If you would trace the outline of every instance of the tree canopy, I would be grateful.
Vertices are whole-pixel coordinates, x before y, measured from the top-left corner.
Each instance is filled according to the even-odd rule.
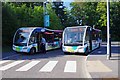
[[[91,26],[96,25],[96,28],[101,29],[103,33],[103,40],[106,40],[107,32],[106,33],[107,29],[106,31],[107,21],[107,6],[106,4],[108,3],[104,2],[72,2],[71,4],[72,8],[71,11],[71,15],[75,17],[73,18],[77,21],[78,19],[78,21],[82,20],[82,25],[89,25]],[[114,40],[120,40],[120,34],[118,34],[120,29],[120,25],[119,27],[120,23],[120,2],[111,2],[110,5],[110,25],[111,39]],[[78,26],[80,23],[81,22],[78,22]]]
[[[39,5],[38,5],[31,3],[27,2],[29,3],[25,2],[26,3],[22,2],[24,3],[20,2],[22,3],[17,2],[19,3],[15,2],[17,3],[8,2],[10,3],[2,3],[2,26],[3,26],[2,30],[3,30],[2,34],[3,44],[11,44],[12,42],[13,37],[16,30],[21,27],[44,27],[44,21],[43,23],[44,19],[43,21],[44,16],[43,11],[43,6],[41,4],[43,3],[39,3]],[[57,15],[56,16],[54,9],[53,11],[52,6],[50,2],[48,5],[47,3],[47,9],[49,10],[47,10],[50,16],[50,26],[47,28],[54,29],[63,29],[63,27],[60,20]],[[9,38],[10,40],[7,39]]]
[[[81,24],[82,25],[90,25],[91,26],[96,25],[96,28],[101,29],[103,34],[103,40],[106,40],[107,32],[106,28],[107,24],[107,9],[106,2],[73,2],[69,5],[72,7],[70,10],[66,8],[68,7],[63,6],[63,2],[60,2],[58,3],[62,5],[56,5],[56,8],[53,8],[53,4],[58,4],[49,2],[47,5],[47,10],[50,17],[50,26],[47,28],[54,29],[63,29],[68,26],[77,26]],[[25,2],[9,2],[5,3],[2,3],[2,38],[3,44],[11,44],[12,42],[13,36],[16,30],[21,27],[30,27],[28,26],[37,27],[43,27],[44,25],[43,19],[44,17],[43,11],[44,11],[42,2],[36,3],[38,2],[31,2],[33,3]],[[111,39],[119,41],[120,39],[120,34],[118,34],[120,29],[120,2],[111,2],[110,5],[110,27]],[[62,6],[62,8],[60,11],[59,7]],[[82,24],[81,23],[80,21],[82,21]],[[63,25],[64,23],[64,27]]]

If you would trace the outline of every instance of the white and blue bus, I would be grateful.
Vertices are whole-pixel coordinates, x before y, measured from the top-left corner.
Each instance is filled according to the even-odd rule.
[[[65,54],[68,53],[83,53],[87,54],[93,50],[100,47],[102,41],[101,36],[101,30],[95,29],[89,26],[76,26],[74,27],[68,27],[64,29],[63,34],[62,45],[62,49]]]
[[[41,37],[44,37],[46,41],[45,48],[47,50],[49,50],[59,48],[61,47],[62,39],[61,40],[62,36],[62,30],[53,30],[40,27],[22,27],[24,28],[19,28],[16,32],[13,39],[13,50],[17,52],[21,52],[30,53],[32,54],[37,52],[41,52],[41,47],[43,47],[39,44],[41,44]]]

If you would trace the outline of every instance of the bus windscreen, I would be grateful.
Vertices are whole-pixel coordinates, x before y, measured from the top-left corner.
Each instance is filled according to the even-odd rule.
[[[83,27],[79,27],[81,28],[70,28],[66,29],[66,30],[64,34],[64,44],[67,45],[82,45],[84,33],[85,32],[85,28]]]
[[[18,30],[15,36],[14,41],[14,45],[21,46],[26,46],[27,44],[28,39],[30,32],[31,31],[23,30]]]

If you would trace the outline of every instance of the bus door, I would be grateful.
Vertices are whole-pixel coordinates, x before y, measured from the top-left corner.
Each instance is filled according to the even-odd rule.
[[[54,33],[49,31],[47,31],[45,32],[46,44],[46,50],[50,50],[55,48],[53,47],[54,45]]]
[[[85,40],[86,44],[87,42],[88,48],[91,52],[92,48],[92,30],[91,32],[90,27],[88,27],[86,33]]]
[[[41,33],[39,31],[37,34],[37,43],[38,47],[37,45],[38,51],[39,53],[41,50]]]
[[[90,37],[89,41],[90,47],[90,52],[92,49],[92,31],[90,31],[90,35],[89,33]]]
[[[87,32],[86,38],[88,35],[88,39],[86,39],[88,42],[88,47],[91,52],[92,48],[92,28],[88,27]]]
[[[97,49],[97,35],[94,29],[92,32],[92,49],[93,51],[96,47]]]

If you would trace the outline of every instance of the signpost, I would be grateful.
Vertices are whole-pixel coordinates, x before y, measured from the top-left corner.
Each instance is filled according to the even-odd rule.
[[[47,14],[45,15],[44,16],[44,27],[49,27],[50,24],[49,19],[49,15]]]
[[[110,13],[109,15],[110,9],[109,8],[110,4],[109,0],[107,0],[107,59],[109,60],[111,56],[111,47],[110,49],[111,45],[110,42],[111,44],[110,37]]]
[[[43,4],[44,11],[43,15],[44,13],[44,28],[47,27],[49,27],[50,23],[49,20],[50,22],[49,18],[50,20],[49,15],[47,11],[47,10],[46,6],[47,2],[46,0]]]

